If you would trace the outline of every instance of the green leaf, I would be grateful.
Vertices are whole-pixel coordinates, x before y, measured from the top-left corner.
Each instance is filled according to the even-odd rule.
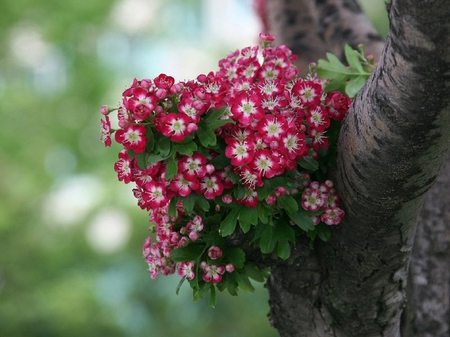
[[[191,142],[183,143],[178,143],[174,145],[175,149],[175,151],[179,153],[187,156],[191,156],[196,152],[198,148],[197,144],[193,141],[189,141]]]
[[[234,208],[231,211],[220,224],[220,235],[224,237],[232,234],[235,230],[237,224],[237,220],[239,216],[242,207],[241,205]]]
[[[360,61],[359,56],[359,52],[351,48],[350,45],[346,44],[345,47],[344,52],[345,50],[345,56],[348,63],[351,68],[361,73],[365,73],[365,71]]]
[[[313,172],[317,170],[319,166],[319,165],[318,161],[317,161],[311,157],[304,157],[303,159],[298,161],[298,164],[303,168],[309,171]]]
[[[328,242],[331,237],[331,231],[328,225],[324,224],[325,223],[320,223],[320,224],[316,226],[317,236],[323,241]]]
[[[277,198],[277,203],[286,210],[288,214],[297,212],[298,209],[298,205],[296,200],[291,196],[287,194],[285,194]]]
[[[358,76],[350,79],[347,84],[345,88],[346,95],[347,94],[350,98],[354,98],[356,95],[364,85],[366,82],[367,78],[363,76]]]
[[[224,168],[230,165],[231,162],[229,158],[223,153],[215,157],[210,161],[210,164],[212,164],[216,170]]]
[[[318,68],[320,69],[327,70],[331,73],[348,73],[350,72],[347,68],[334,54],[327,52],[326,55],[328,59],[328,61],[321,59],[318,62]]]
[[[243,207],[240,212],[239,215],[239,220],[240,226],[244,233],[247,233],[249,230],[251,225],[256,225],[258,222],[258,212],[256,207]]]
[[[226,287],[231,296],[236,296],[238,295],[237,291],[238,287],[238,283],[237,274],[235,273],[230,273],[232,274],[226,273],[224,276],[225,281],[226,283]]]
[[[151,153],[153,151],[155,144],[155,139],[154,134],[151,128],[149,127],[147,127],[146,137],[147,139],[147,143],[146,148],[147,152]]]
[[[157,141],[157,147],[159,150],[159,155],[164,158],[166,158],[170,155],[172,147],[172,143],[169,137],[161,136]]]
[[[253,292],[255,291],[255,289],[251,283],[247,275],[243,273],[239,273],[240,278],[238,282],[239,282],[239,284],[240,288],[246,291]]]
[[[208,126],[213,130],[214,130],[224,125],[229,124],[235,124],[235,121],[230,119],[225,119],[221,120],[217,120],[213,122],[208,122]]]
[[[242,249],[238,248],[226,247],[223,250],[223,254],[224,254],[231,264],[233,264],[235,268],[243,268],[244,266],[245,260],[246,258],[245,253]]]
[[[210,298],[209,305],[211,308],[215,308],[216,304],[216,294],[215,287],[213,284],[210,288]]]
[[[155,154],[151,154],[148,159],[148,163],[150,164],[154,164],[156,163],[164,160],[168,158],[167,157],[163,157],[159,155]]]
[[[264,274],[256,265],[252,264],[246,264],[245,269],[246,274],[252,279],[258,282],[263,282],[265,281],[265,277]]]
[[[176,206],[178,201],[178,197],[177,199],[176,197],[171,199],[169,204],[168,215],[172,217],[175,217],[177,213],[177,208]]]
[[[273,238],[277,243],[277,249],[276,251],[279,257],[283,259],[287,259],[290,255],[291,248],[289,242],[295,243],[295,233],[292,227],[288,223],[284,222],[279,222],[274,227]]]
[[[268,225],[265,225],[261,231],[260,233],[261,235],[259,246],[261,250],[262,253],[267,254],[271,253],[274,249],[276,244],[276,242],[273,238],[273,227]],[[263,226],[259,226],[257,227],[261,227]]]
[[[293,220],[296,225],[306,232],[313,230],[315,229],[314,223],[311,217],[308,212],[301,208],[294,213],[288,213],[288,216]]]
[[[145,151],[144,153],[137,154],[137,159],[138,167],[143,170],[145,170],[147,167],[147,155]]]
[[[205,212],[209,210],[210,206],[210,204],[207,199],[206,200],[203,196],[195,195],[195,201],[198,206]]]
[[[203,147],[207,148],[216,145],[217,141],[217,138],[214,132],[207,126],[202,126],[206,123],[198,123],[199,127],[197,131],[197,135],[200,142]]]
[[[176,174],[177,174],[178,168],[177,164],[174,158],[172,157],[170,157],[167,162],[166,172],[165,177],[166,180],[170,180],[173,179]]]
[[[344,92],[345,90],[345,83],[347,76],[340,74],[336,76],[335,77],[331,82],[330,82],[326,85],[325,90],[326,92],[339,91]],[[321,77],[324,78],[328,78],[326,77]]]
[[[271,209],[268,207],[266,207],[266,204],[261,202],[259,202],[257,207],[259,220],[262,222],[260,223],[266,224],[269,222],[269,218],[271,214]]]
[[[205,246],[201,244],[193,244],[193,243],[181,248],[174,248],[170,256],[171,259],[177,262],[186,262],[195,260],[199,257],[201,256],[205,249]]]
[[[282,259],[286,260],[290,256],[291,252],[291,247],[288,241],[282,240],[277,243],[277,246],[276,251],[278,256]]]
[[[273,193],[274,193],[274,189],[271,188],[270,184],[266,183],[265,184],[257,189],[257,193],[260,200],[264,200],[270,195]]]
[[[182,278],[178,284],[176,288],[176,293],[178,296],[179,292],[179,291],[182,285],[186,279],[186,276],[182,277]]]
[[[195,204],[195,195],[196,194],[192,193],[191,194],[185,197],[181,197],[181,199],[183,203],[183,208],[187,211],[185,212],[190,213],[193,211]]]
[[[214,109],[210,109],[207,114],[205,120],[206,123],[209,124],[214,122],[220,119],[224,113],[226,108],[225,106],[222,107],[216,110]]]

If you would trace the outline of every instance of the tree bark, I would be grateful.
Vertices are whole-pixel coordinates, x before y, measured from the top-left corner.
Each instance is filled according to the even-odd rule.
[[[295,0],[266,0],[266,13],[269,23],[270,31],[277,37],[277,43],[288,45],[294,53],[300,56],[297,63],[302,75],[306,74],[309,64],[325,57],[326,52],[331,52],[343,59],[344,51],[343,47],[347,42],[355,49],[360,44],[364,44],[367,53],[379,56],[383,47],[383,41],[371,24],[355,0]]]
[[[393,1],[390,13],[391,29],[379,66],[357,98],[345,121],[339,144],[338,165],[335,176],[347,215],[343,223],[335,229],[330,244],[320,244],[315,251],[309,251],[299,243],[288,262],[273,265],[268,285],[271,302],[271,320],[282,336],[400,336],[400,325],[404,336],[448,336],[448,300],[449,278],[448,272],[449,238],[444,235],[439,236],[441,245],[430,250],[429,243],[436,238],[436,229],[427,231],[423,240],[417,242],[415,256],[420,257],[438,251],[437,257],[428,256],[433,266],[416,264],[411,268],[412,283],[408,290],[411,299],[401,325],[401,317],[406,301],[407,272],[419,211],[448,153],[450,134],[450,97],[447,93],[450,86],[449,25],[447,18],[450,13],[449,6],[443,1],[420,2],[399,0]],[[302,5],[303,11],[308,8],[313,19],[306,23],[307,30],[322,25],[322,33],[315,34],[310,41],[323,41],[328,51],[333,42],[327,42],[333,34],[323,33],[323,19],[333,6],[354,16],[348,17],[344,26],[355,23],[352,29],[361,32],[362,15],[353,1],[336,1],[312,1]],[[447,289],[447,296],[439,312],[432,316],[425,310],[432,304],[419,299],[429,291],[432,301],[440,289]],[[433,201],[424,208],[423,220],[448,214],[448,202],[440,204],[447,207],[447,213],[437,209]],[[419,273],[424,270],[432,271],[441,270],[440,277],[425,278],[437,287],[425,291]],[[284,17],[273,13],[289,13],[294,5],[292,1],[278,1],[279,10],[272,12],[272,20]],[[296,45],[301,39],[289,31],[283,43]],[[319,47],[305,55],[321,55],[324,47]],[[420,221],[426,225],[419,228],[418,233],[430,228],[429,221]],[[354,42],[358,34],[348,33],[347,38]],[[378,41],[363,34],[367,38],[359,42]],[[297,28],[292,31],[303,32],[306,28]],[[272,6],[276,6],[275,0],[269,0]],[[429,194],[434,198],[439,198],[439,194]],[[299,23],[291,18],[294,25]]]

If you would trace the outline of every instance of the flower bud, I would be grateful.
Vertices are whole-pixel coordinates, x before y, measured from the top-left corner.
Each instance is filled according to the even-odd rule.
[[[230,263],[225,266],[226,271],[230,273],[234,271],[234,269],[235,269],[233,264]]]
[[[190,134],[196,132],[198,129],[198,125],[194,123],[189,123],[187,127],[188,134],[189,132]]]
[[[221,257],[222,255],[222,250],[217,246],[211,246],[208,250],[208,256],[213,260],[215,260]]]

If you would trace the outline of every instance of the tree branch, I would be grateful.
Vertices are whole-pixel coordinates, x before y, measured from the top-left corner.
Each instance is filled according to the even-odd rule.
[[[400,315],[405,302],[407,269],[419,210],[448,152],[449,136],[449,100],[446,94],[450,86],[449,41],[448,7],[443,0],[420,3],[399,0],[393,3],[391,13],[392,29],[379,67],[359,96],[346,122],[339,145],[340,153],[337,172],[338,184],[347,212],[346,220],[334,231],[331,243],[322,245],[305,257],[302,263],[292,263],[294,257],[288,261],[289,270],[280,264],[275,266],[268,284],[272,304],[271,317],[281,336],[399,336]],[[342,49],[344,41],[354,45],[361,43],[368,45],[368,40],[354,41],[368,20],[357,19],[359,11],[353,7],[354,1],[308,1],[268,0],[272,31],[277,37],[286,36],[280,42],[294,48],[306,65],[322,57],[324,49],[336,52],[334,45]],[[354,32],[333,28],[338,22],[336,12],[355,13],[346,21]],[[335,20],[329,20],[328,29],[344,32],[347,40],[338,42],[338,38],[318,27],[334,16]],[[296,325],[299,315],[285,314],[283,307],[300,312],[303,320],[314,324]],[[309,286],[296,288],[295,283],[303,274],[313,280]],[[301,25],[295,18],[296,13],[313,18]],[[371,39],[376,51],[383,44],[376,39]],[[311,310],[302,310],[303,301]],[[289,329],[289,325],[296,326],[296,330]],[[375,57],[379,53],[369,50]]]
[[[337,186],[347,213],[345,220],[334,233],[332,242],[320,256],[329,275],[323,287],[323,299],[346,336],[378,336],[381,328],[383,336],[399,336],[399,317],[405,302],[405,290],[408,263],[420,208],[444,161],[447,157],[450,138],[450,98],[447,93],[450,88],[450,44],[448,40],[449,22],[438,18],[450,14],[449,6],[442,1],[435,1],[431,4],[406,0],[393,1],[390,14],[391,28],[381,60],[375,72],[358,95],[345,121],[338,147]],[[338,272],[343,270],[347,270],[346,275]]]

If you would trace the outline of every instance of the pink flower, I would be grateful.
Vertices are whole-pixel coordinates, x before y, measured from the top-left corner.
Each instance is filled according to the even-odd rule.
[[[307,119],[308,125],[312,128],[320,132],[324,132],[330,125],[330,120],[328,116],[327,110],[323,107],[321,106],[317,106],[316,108],[309,112]]]
[[[309,107],[314,109],[320,102],[322,94],[322,87],[319,83],[312,81],[307,81],[299,80],[292,88],[292,93],[299,98],[301,103],[303,107]]]
[[[255,154],[250,165],[254,171],[259,173],[259,175],[264,177],[271,178],[275,176],[279,165],[277,161],[273,158],[269,150],[258,150]]]
[[[206,199],[214,199],[216,196],[220,196],[222,193],[224,188],[219,175],[217,174],[210,174],[212,175],[207,175],[204,177],[200,179],[200,188],[199,192],[203,194],[204,195]]]
[[[178,270],[178,275],[182,277],[184,277],[189,280],[192,280],[195,276],[195,274],[193,270],[194,265],[193,262],[181,262],[177,264]]]
[[[220,265],[209,265],[205,263],[202,268],[204,273],[202,279],[206,282],[210,282],[217,283],[221,281],[222,280],[222,276],[225,272],[225,267]]]
[[[132,178],[132,163],[130,158],[127,152],[122,150],[119,154],[119,159],[114,165],[114,170],[117,172],[119,181],[124,181],[126,184],[130,182]]]
[[[194,190],[198,190],[200,186],[199,181],[196,179],[187,180],[183,173],[178,173],[173,179],[170,183],[170,188],[174,191],[179,195],[185,197],[189,195],[190,195],[191,191]]]
[[[196,180],[205,176],[207,172],[206,163],[207,161],[204,155],[196,153],[191,156],[186,156],[182,157],[178,164],[178,171],[182,173],[185,179],[190,180]]]
[[[332,207],[325,209],[324,213],[322,213],[320,217],[321,221],[327,224],[328,225],[336,225],[340,223],[345,214],[345,212],[341,209],[337,207]]]
[[[136,153],[142,153],[147,145],[146,130],[145,126],[139,125],[129,124],[123,129],[116,131],[115,136],[116,141],[124,146],[126,149],[134,151]]]
[[[165,187],[163,184],[155,182],[150,182],[145,185],[144,191],[142,196],[144,201],[145,201],[149,208],[154,208],[161,207],[167,204],[169,200],[168,199],[166,194]]]
[[[306,210],[308,210],[314,212],[320,209],[324,202],[324,199],[320,190],[312,188],[306,188],[302,194],[302,203],[301,201],[302,207]]]
[[[328,94],[325,100],[325,104],[328,108],[330,118],[340,121],[342,121],[352,102],[352,101],[349,97],[344,95],[341,92],[335,91]]]
[[[110,120],[108,116],[105,116],[105,120],[101,120],[101,127],[102,125],[101,132],[101,139],[104,143],[106,147],[112,146],[111,145],[111,136],[110,138],[111,132],[111,125]]]
[[[189,133],[187,127],[190,122],[187,115],[183,113],[178,114],[176,113],[169,113],[169,114],[161,118],[162,122],[161,131],[164,136],[170,137],[172,141],[177,142],[181,142]]]
[[[231,108],[231,113],[232,111],[234,117],[241,125],[246,126],[250,125],[253,120],[257,120],[261,119],[264,115],[264,111],[260,104],[260,99],[256,93],[249,94],[246,92],[240,92],[234,99],[234,103]]]
[[[155,84],[157,88],[164,89],[170,89],[174,83],[174,78],[170,76],[168,76],[164,74],[161,74],[155,78],[154,81]]]
[[[226,156],[231,159],[231,164],[235,166],[240,166],[244,164],[248,164],[253,158],[254,153],[253,155],[254,143],[248,140],[240,141],[236,139],[229,141],[225,151]]]

